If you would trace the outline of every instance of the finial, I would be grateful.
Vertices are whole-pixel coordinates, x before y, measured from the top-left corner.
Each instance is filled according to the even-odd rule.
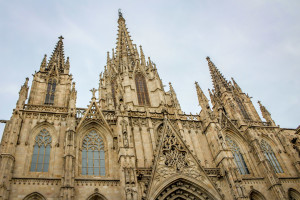
[[[62,40],[65,38],[61,35],[62,36],[58,37],[61,41]]]
[[[29,79],[30,78],[26,77],[26,80],[24,84],[25,85],[27,86],[28,84]]]
[[[121,9],[118,9],[119,18],[123,17],[122,14]]]
[[[93,97],[91,98],[96,98],[95,95],[95,94],[97,90],[94,88],[90,90],[92,93]]]

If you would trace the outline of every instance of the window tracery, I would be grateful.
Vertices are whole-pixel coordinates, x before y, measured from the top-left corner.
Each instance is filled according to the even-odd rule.
[[[49,133],[46,129],[42,129],[35,139],[35,144],[34,146],[32,158],[30,170],[32,172],[47,172],[49,167],[50,153],[51,149],[51,145],[52,139]]]
[[[283,173],[283,171],[273,151],[270,145],[264,140],[262,140],[261,143],[261,147],[265,155],[265,156],[273,168],[276,173]]]
[[[137,92],[137,94],[139,105],[150,105],[150,104],[147,88],[145,77],[141,74],[140,73],[135,75],[135,80]]]
[[[47,89],[45,101],[45,104],[48,104],[53,105],[54,103],[55,92],[56,86],[56,79],[49,79]]]
[[[162,150],[163,154],[165,157],[165,165],[167,165],[169,167],[174,167],[177,169],[175,170],[181,171],[184,167],[188,166],[188,163],[186,159],[187,152],[183,146],[178,142],[178,140],[169,127],[167,127],[167,131],[163,142]]]
[[[244,160],[243,155],[242,155],[239,147],[230,137],[226,136],[226,140],[227,144],[232,152],[232,153],[234,157],[235,162],[240,173],[241,174],[245,175],[246,174],[250,174],[247,166]]]
[[[243,116],[246,120],[250,120],[250,118],[241,100],[239,99],[241,98],[235,98],[239,108]]]
[[[82,174],[85,175],[96,175],[105,176],[105,159],[104,142],[101,136],[94,130],[90,132],[84,137],[82,147]]]

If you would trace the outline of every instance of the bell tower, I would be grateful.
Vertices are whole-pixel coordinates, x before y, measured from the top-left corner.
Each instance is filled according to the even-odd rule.
[[[30,105],[43,105],[59,107],[68,107],[68,100],[70,95],[70,91],[72,79],[72,75],[69,74],[70,63],[69,62],[69,56],[66,61],[64,55],[63,37],[60,36],[50,59],[47,63],[47,55],[45,55],[40,66],[40,70],[33,75],[33,80],[28,103]]]
[[[245,94],[232,77],[232,81],[227,81],[214,64],[208,56],[207,59],[210,72],[212,79],[214,89],[211,91],[209,90],[211,101],[216,115],[220,110],[231,119],[237,120],[241,122],[254,121],[261,121],[261,120],[248,94]]]
[[[105,109],[114,109],[118,110],[122,107],[131,110],[139,110],[168,109],[174,112],[182,112],[174,90],[170,83],[170,91],[166,92],[164,91],[164,87],[157,71],[155,63],[151,61],[150,56],[146,61],[146,59],[142,46],[137,47],[137,45],[133,43],[124,19],[123,14],[119,10],[117,44],[116,48],[112,50],[111,57],[109,52],[107,52],[107,63],[105,67],[104,72],[100,74],[99,97],[101,107]]]

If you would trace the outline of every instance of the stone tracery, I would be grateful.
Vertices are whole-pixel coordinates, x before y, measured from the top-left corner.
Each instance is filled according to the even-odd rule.
[[[177,171],[181,171],[184,167],[188,166],[188,163],[186,159],[186,155],[187,153],[185,149],[178,141],[178,140],[174,134],[170,129],[168,126],[166,133],[163,143],[163,147],[162,148],[163,154],[165,157],[165,165],[167,165],[169,167],[174,167]]]

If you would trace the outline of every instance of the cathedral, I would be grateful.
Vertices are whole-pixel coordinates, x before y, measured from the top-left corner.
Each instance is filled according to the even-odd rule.
[[[119,11],[117,44],[111,53],[107,53],[107,61],[104,71],[100,74],[99,87],[91,89],[91,99],[86,108],[76,107],[77,92],[75,82],[72,81],[70,58],[65,59],[63,37],[60,37],[50,58],[44,57],[39,70],[34,73],[29,91],[29,78],[21,87],[16,105],[10,120],[1,120],[6,124],[0,146],[0,200],[300,200],[300,127],[293,129],[282,128],[274,122],[269,111],[258,101],[263,118],[261,119],[250,98],[233,79],[229,81],[222,74],[210,58],[206,58],[214,87],[209,92],[209,99],[195,81],[195,89],[201,109],[200,114],[186,114],[182,111],[174,89],[170,82],[168,91],[165,90],[155,64],[144,55],[142,48],[135,45],[131,39],[123,15]]]

